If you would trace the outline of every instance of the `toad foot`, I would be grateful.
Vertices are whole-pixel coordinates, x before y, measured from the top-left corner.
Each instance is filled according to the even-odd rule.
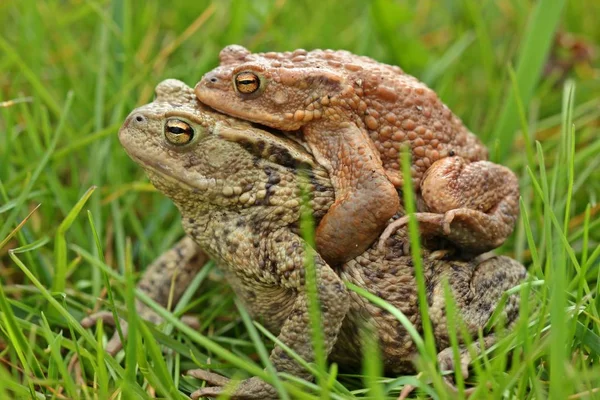
[[[236,389],[228,398],[235,400],[277,399],[278,397],[273,387],[258,378],[254,377],[245,380],[236,385],[231,385]],[[214,398],[228,392],[226,386],[230,386],[231,380],[218,374],[201,369],[187,371],[187,375],[191,376],[204,381],[214,386],[205,387],[197,390],[191,394],[191,399],[198,399],[202,397],[207,397]]]
[[[455,371],[455,363],[452,348],[447,348],[438,353],[437,359],[438,365],[440,368],[441,372]],[[470,353],[461,349],[460,354],[460,365],[458,366],[463,379],[467,379],[469,376],[468,366],[472,360]],[[446,374],[443,379],[445,384],[451,392],[456,394],[460,392],[454,383],[453,374]],[[405,385],[400,394],[397,400],[402,400],[407,399],[410,394],[416,389],[416,386],[410,385]],[[464,390],[464,395],[468,398],[474,392],[475,388],[469,388]]]

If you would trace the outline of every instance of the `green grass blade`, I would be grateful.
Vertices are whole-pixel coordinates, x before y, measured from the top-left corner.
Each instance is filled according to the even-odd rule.
[[[63,292],[66,284],[67,260],[67,251],[66,232],[71,226],[85,204],[97,187],[93,186],[84,193],[84,194],[67,215],[63,221],[58,227],[55,238],[55,273],[53,283],[53,291],[58,292]]]
[[[424,363],[429,364],[435,362],[436,354],[435,341],[431,324],[429,317],[429,310],[423,263],[420,244],[420,234],[417,220],[415,216],[416,208],[415,197],[411,175],[411,164],[409,152],[404,149],[401,154],[400,158],[404,183],[403,188],[404,204],[406,213],[409,217],[408,226],[411,254],[414,265],[419,305],[419,311],[421,315],[423,334],[426,352],[420,354],[424,359]]]
[[[539,81],[543,66],[547,59],[551,43],[566,0],[539,0],[529,20],[520,49],[516,72],[516,80],[523,104],[527,107],[533,95],[535,87]],[[508,93],[492,137],[499,141],[498,150],[498,160],[503,160],[511,148],[519,121],[517,106],[514,94]]]
[[[289,399],[289,397],[277,375],[277,372],[269,358],[269,354],[266,349],[255,327],[252,323],[251,317],[240,302],[236,300],[236,305],[239,311],[245,326],[257,351],[261,361],[265,367],[266,371],[273,377],[273,385],[276,389],[280,399],[284,400]]]
[[[316,366],[319,372],[316,377],[318,383],[321,388],[321,398],[326,400],[328,395],[326,382],[323,378],[326,373],[326,363],[327,355],[325,351],[324,335],[323,330],[324,322],[322,318],[320,302],[318,292],[317,272],[315,262],[315,228],[313,218],[312,210],[309,203],[308,191],[304,184],[301,184],[302,198],[302,202],[300,222],[300,228],[305,245],[304,250],[305,287],[304,288],[308,304],[308,311],[310,320],[311,336],[315,361]],[[303,176],[304,180],[301,182],[306,182],[307,177]]]

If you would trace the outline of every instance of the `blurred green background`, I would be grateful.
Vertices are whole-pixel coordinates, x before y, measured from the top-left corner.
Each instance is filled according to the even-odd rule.
[[[83,249],[100,258],[85,211],[89,210],[99,236],[106,263],[123,273],[126,262],[125,238],[132,237],[134,262],[139,272],[182,234],[175,207],[148,184],[142,172],[122,151],[115,133],[131,109],[152,100],[154,86],[165,78],[178,78],[193,86],[205,72],[217,65],[219,49],[230,43],[241,44],[256,52],[322,48],[344,49],[398,66],[432,86],[448,106],[489,145],[493,159],[508,165],[520,176],[529,232],[522,223],[502,251],[525,263],[539,280],[547,276],[549,258],[572,279],[578,271],[565,254],[589,263],[588,276],[575,286],[581,290],[562,305],[587,307],[581,327],[555,339],[569,342],[573,369],[557,367],[556,373],[592,374],[600,353],[598,305],[584,294],[597,290],[600,180],[600,61],[600,0],[504,0],[332,1],[328,0],[134,1],[61,1],[3,0],[0,4],[0,276],[7,301],[1,301],[3,317],[13,314],[27,338],[25,342],[1,329],[0,355],[15,386],[0,386],[0,393],[26,393],[32,382],[21,378],[16,342],[28,349],[36,377],[48,376],[40,391],[50,393],[66,375],[44,350],[46,343],[34,333],[42,327],[40,309],[48,312],[50,337],[70,325],[48,306],[44,291],[34,287],[10,254],[8,249],[21,248],[19,257],[44,288],[67,294],[61,304],[77,319],[105,305],[95,300],[105,295],[100,271],[77,250]],[[542,334],[544,315],[535,342],[539,352],[528,361],[537,366],[526,373],[514,372],[522,394],[544,394],[548,383],[544,361],[548,345]],[[219,318],[237,315],[230,291],[223,282],[216,282],[198,302],[217,311],[203,316],[204,328],[223,325]],[[573,155],[561,124],[569,118],[564,87],[576,87],[572,118],[576,130]],[[547,167],[551,205],[542,202],[528,171],[538,177],[541,152]],[[549,383],[561,396],[589,388],[596,379]],[[548,230],[551,209],[564,226],[564,232]],[[73,208],[91,186],[98,187],[82,208]],[[245,341],[247,335],[239,326],[225,334]],[[72,354],[71,342],[59,343],[66,361]],[[527,238],[528,233],[537,247],[533,255]],[[576,175],[570,178],[567,166],[573,166]],[[540,154],[536,154],[534,139],[540,142]]]

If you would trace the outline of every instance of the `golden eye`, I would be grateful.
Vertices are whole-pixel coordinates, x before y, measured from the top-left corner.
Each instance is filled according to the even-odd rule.
[[[257,92],[261,86],[261,82],[259,77],[255,73],[251,72],[241,72],[235,76],[235,86],[238,92],[242,94],[251,94]]]
[[[174,145],[184,145],[190,143],[194,136],[194,129],[187,122],[177,119],[168,119],[165,124],[165,136],[168,142]]]

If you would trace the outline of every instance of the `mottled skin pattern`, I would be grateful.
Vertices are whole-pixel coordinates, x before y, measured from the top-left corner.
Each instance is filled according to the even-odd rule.
[[[440,100],[434,91],[396,66],[385,65],[369,58],[344,51],[323,50],[252,54],[242,46],[232,45],[223,49],[220,55],[220,66],[205,75],[195,88],[198,99],[211,107],[230,115],[286,131],[300,129],[318,162],[329,171],[336,194],[336,201],[318,227],[316,234],[318,250],[331,263],[346,261],[363,252],[377,238],[399,207],[398,198],[394,189],[403,187],[398,158],[402,147],[410,147],[412,158],[411,174],[415,186],[423,201],[418,217],[424,233],[445,236],[466,250],[479,253],[498,247],[512,231],[518,214],[518,182],[514,174],[505,167],[486,161],[488,153],[485,147]],[[383,239],[407,221],[402,220],[387,232]]]
[[[191,280],[190,273],[198,270],[198,261],[209,255],[223,271],[228,281],[253,316],[257,317],[287,345],[306,360],[313,361],[304,277],[304,259],[308,256],[314,259],[317,275],[317,292],[321,306],[325,346],[330,359],[350,368],[359,368],[361,360],[360,329],[368,323],[378,336],[386,371],[398,374],[413,370],[412,360],[418,353],[407,332],[394,317],[345,288],[344,281],[351,282],[382,298],[402,311],[420,331],[421,325],[412,260],[406,253],[406,238],[397,234],[388,238],[384,254],[375,246],[336,269],[332,268],[315,252],[306,253],[303,239],[298,234],[302,184],[308,191],[315,221],[320,220],[334,201],[334,190],[326,171],[298,144],[210,110],[193,99],[192,89],[179,81],[167,80],[158,85],[156,101],[131,112],[118,136],[130,156],[144,168],[155,186],[174,201],[181,212],[185,231],[198,247],[186,238],[179,242],[174,251],[153,264],[140,283],[140,288],[161,304],[166,305],[175,272],[188,276],[175,282],[179,294]],[[508,257],[484,256],[462,261],[447,250],[434,251],[423,248],[427,292],[441,367],[454,369],[446,327],[442,281],[447,279],[454,294],[460,315],[473,335],[486,324],[503,292],[519,283],[527,275],[523,266]],[[273,388],[256,377],[239,383],[233,398],[256,399],[278,398]],[[270,358],[276,369],[307,379],[312,376],[275,345]],[[184,145],[175,146],[169,143],[165,131],[172,120],[183,121],[194,129],[194,138]],[[217,386],[199,389],[191,397],[218,396],[228,379],[200,369],[189,373]],[[518,297],[511,296],[504,311],[508,323],[513,322],[518,314]],[[471,355],[463,348],[460,369],[466,374]],[[494,342],[494,334],[487,334],[486,346]],[[156,321],[150,314],[138,308],[143,317]],[[90,326],[98,316],[91,316],[85,325]]]

